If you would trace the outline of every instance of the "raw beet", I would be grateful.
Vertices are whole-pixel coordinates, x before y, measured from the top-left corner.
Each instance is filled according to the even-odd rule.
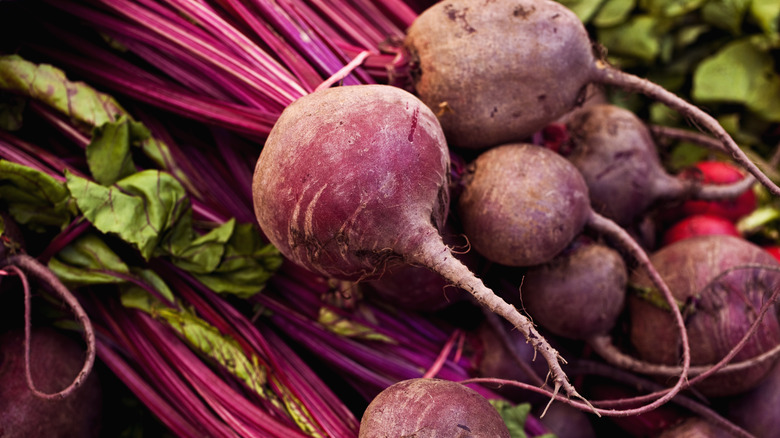
[[[742,338],[749,328],[762,304],[776,288],[780,287],[780,273],[775,270],[780,265],[772,256],[758,246],[737,237],[721,235],[691,237],[662,248],[651,256],[651,260],[679,302],[686,305],[686,326],[691,348],[691,363],[696,366],[716,363]],[[652,363],[672,365],[677,364],[679,352],[679,338],[668,308],[658,304],[658,298],[642,272],[631,276],[630,284],[652,299],[643,298],[636,294],[629,294],[628,306],[631,342],[640,358]],[[756,364],[747,370],[712,375],[695,386],[700,392],[709,396],[726,396],[743,392],[755,386],[771,368],[772,360]],[[780,343],[780,325],[774,312],[769,312],[763,319],[757,332],[734,358],[733,362],[743,361],[765,352]],[[767,266],[772,269],[749,268],[735,269],[745,265]]]
[[[560,366],[559,355],[536,330],[527,318],[484,285],[445,245],[440,234],[449,209],[449,151],[440,126],[433,112],[411,93],[388,85],[355,85],[318,90],[295,101],[284,110],[271,131],[257,161],[252,186],[256,217],[263,232],[285,257],[310,270],[326,276],[349,280],[367,280],[380,277],[386,269],[400,263],[422,266],[437,272],[455,286],[470,292],[481,305],[507,319],[525,335],[550,366],[555,388],[562,388],[570,395],[577,395]]]
[[[547,0],[497,1],[452,0],[437,3],[418,16],[408,30],[405,44],[412,60],[414,87],[421,99],[438,114],[448,141],[455,147],[482,148],[524,140],[573,108],[584,95],[594,61],[590,40],[579,18],[564,6]]]
[[[98,376],[92,372],[80,387],[63,399],[49,400],[39,398],[30,391],[25,378],[24,351],[24,329],[8,331],[0,335],[0,436],[10,438],[44,438],[97,437],[100,431],[102,394]],[[50,328],[40,327],[32,329],[31,348],[31,370],[33,381],[37,389],[50,393],[59,391],[71,384],[81,369],[85,354],[84,348],[73,339]]]
[[[667,173],[660,160],[656,145],[646,124],[631,111],[611,104],[600,104],[574,111],[567,119],[567,128],[572,139],[565,155],[576,167],[586,180],[594,210],[624,226],[633,224],[652,208],[673,201],[680,201],[690,198],[722,198],[750,192],[748,184],[731,185],[729,190],[722,186],[705,185],[701,179],[679,178]]]
[[[373,399],[363,414],[359,434],[360,438],[407,437],[426,438],[444,437],[473,438],[510,438],[509,430],[496,409],[479,393],[459,383],[440,379],[419,378],[398,382],[385,389]]]
[[[671,427],[660,434],[655,438],[733,438],[732,434],[714,425],[699,417],[691,417]]]
[[[718,122],[712,116],[655,83],[623,72],[609,65],[596,50],[582,21],[572,10],[554,0],[448,0],[436,3],[418,16],[409,28],[404,43],[410,59],[415,90],[423,102],[436,112],[451,146],[481,149],[507,143],[525,141],[533,134],[566,114],[585,98],[587,86],[594,83],[615,86],[631,92],[637,92],[663,103],[714,135],[744,168],[748,170],[774,194],[780,195],[780,189],[750,160]]]
[[[770,372],[768,376],[753,389],[742,394],[728,398],[723,409],[726,417],[757,437],[766,437],[775,436],[780,429],[780,417],[775,410],[780,403],[780,362],[778,362]]]
[[[258,160],[253,183],[255,210],[259,224],[272,243],[288,258],[315,272],[350,280],[378,278],[387,264],[405,261],[416,263],[409,254],[418,254],[423,243],[432,239],[437,241],[448,211],[449,155],[441,129],[434,115],[412,95],[395,87],[376,85],[361,85],[325,89],[302,97],[286,108],[269,135]]]
[[[624,306],[628,276],[626,265],[618,252],[602,244],[592,242],[574,245],[546,264],[529,268],[526,272],[521,288],[522,302],[526,310],[534,321],[554,334],[571,339],[587,339],[594,335],[608,333],[614,326]]]
[[[530,266],[548,262],[567,246],[583,229],[591,212],[587,185],[575,168],[565,159],[554,152],[541,146],[521,143],[498,146],[481,153],[469,166],[467,174],[463,178],[465,187],[458,201],[458,211],[465,233],[475,250],[491,261],[508,266]]]

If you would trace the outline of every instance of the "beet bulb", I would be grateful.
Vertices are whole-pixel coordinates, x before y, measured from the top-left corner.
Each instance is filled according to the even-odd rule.
[[[773,257],[761,248],[743,239],[725,235],[706,235],[682,240],[662,248],[651,256],[651,260],[685,310],[687,332],[690,340],[692,365],[705,365],[717,363],[746,334],[762,305],[780,285],[779,263]],[[658,298],[643,274],[638,273],[630,279],[630,285],[642,294],[629,294],[628,306],[631,342],[640,358],[651,363],[673,365],[677,363],[679,348],[679,335],[673,325],[668,307],[657,303]],[[758,362],[746,370],[714,374],[694,386],[703,394],[710,396],[729,396],[749,390],[761,381],[772,367],[773,361]],[[734,362],[744,361],[766,352],[780,343],[780,325],[774,311],[769,311],[762,319],[757,331],[734,358]]]
[[[473,438],[510,438],[509,430],[497,410],[479,393],[459,383],[440,379],[418,378],[398,382],[385,389],[373,399],[363,414],[358,438],[414,437],[423,438],[448,437]]]
[[[572,339],[584,340],[598,334],[608,333],[614,326],[624,306],[628,279],[628,273],[625,262],[616,250],[596,242],[575,242],[572,246],[545,264],[529,268],[526,272],[521,289],[522,301],[526,310],[538,324],[556,335]]]
[[[367,280],[380,277],[386,269],[401,263],[425,267],[439,274],[455,286],[472,294],[479,303],[510,321],[527,338],[549,364],[556,391],[561,387],[568,395],[577,395],[560,366],[559,355],[520,312],[494,293],[453,255],[440,234],[449,209],[450,155],[441,127],[433,112],[412,94],[396,87],[384,85],[355,85],[318,90],[295,101],[283,111],[270,133],[257,161],[252,184],[255,213],[262,231],[286,258],[316,273],[346,280]]]
[[[523,141],[572,110],[584,99],[588,84],[602,84],[644,94],[677,111],[719,140],[741,166],[753,175],[775,195],[780,195],[780,189],[752,162],[714,117],[655,83],[621,71],[609,65],[595,51],[587,30],[577,15],[561,3],[551,0],[449,0],[436,3],[419,15],[409,28],[404,43],[410,59],[414,88],[418,96],[437,114],[451,147],[482,149],[502,144]]]
[[[25,377],[24,329],[12,329],[0,335],[0,436],[12,438],[97,437],[100,431],[102,390],[96,373],[91,373],[84,383],[66,397],[59,399],[43,399],[34,394],[28,387]],[[48,327],[32,328],[31,337],[31,373],[37,389],[53,393],[61,390],[69,385],[80,371],[86,352],[75,340]]]
[[[570,147],[566,153],[567,159],[575,165],[587,182],[594,210],[624,226],[634,224],[651,209],[665,203],[682,201],[689,199],[716,199],[723,200],[749,193],[753,180],[734,179],[729,185],[706,184],[706,179],[680,178],[667,173],[660,160],[655,142],[646,124],[637,116],[629,110],[611,104],[600,104],[574,111],[567,119],[567,126],[571,138]]]

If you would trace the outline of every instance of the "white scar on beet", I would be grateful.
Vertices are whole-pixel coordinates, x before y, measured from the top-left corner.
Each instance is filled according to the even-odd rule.
[[[306,211],[304,215],[304,231],[306,235],[314,235],[313,226],[313,217],[317,202],[324,191],[328,186],[327,182],[315,193],[312,199],[307,207]]]
[[[367,202],[361,202],[355,210],[339,229],[337,236],[338,235],[346,235],[346,230],[352,227],[357,217],[367,206]],[[347,261],[347,257],[349,245],[349,242],[342,239],[337,241],[339,246],[339,251],[343,259]]]

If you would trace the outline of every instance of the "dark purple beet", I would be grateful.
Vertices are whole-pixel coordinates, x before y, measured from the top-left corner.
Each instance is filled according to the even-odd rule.
[[[529,268],[526,272],[521,289],[522,302],[532,319],[542,327],[557,335],[572,339],[586,339],[598,334],[606,334],[612,329],[624,306],[628,276],[626,265],[619,253],[613,249],[596,242],[574,245],[545,264]]]
[[[637,92],[663,103],[714,135],[739,163],[775,194],[780,196],[780,188],[764,175],[712,116],[655,83],[623,72],[609,65],[595,49],[587,30],[578,16],[561,3],[551,0],[447,0],[435,4],[419,15],[408,29],[405,44],[410,60],[415,89],[420,99],[436,113],[451,146],[480,149],[513,142],[523,141],[572,110],[584,99],[586,87],[593,83],[615,86],[631,92]]]
[[[780,284],[779,264],[772,256],[758,246],[737,237],[722,235],[709,235],[689,238],[664,247],[651,256],[651,260],[679,302],[686,305],[686,326],[691,348],[691,364],[705,365],[717,363],[745,334],[754,320],[762,304]],[[630,294],[628,302],[631,342],[640,358],[651,363],[674,365],[678,363],[679,347],[678,334],[667,306],[658,304],[659,299],[643,273],[637,273],[630,278],[631,287],[643,291],[654,299],[641,298],[638,294]],[[743,392],[753,387],[768,373],[772,365],[771,361],[756,364],[747,370],[717,374],[706,379],[696,385],[697,389],[707,396],[726,396]],[[733,363],[746,360],[765,352],[780,343],[780,327],[775,312],[768,312],[762,321],[757,332],[735,357]],[[761,269],[754,266],[746,269],[732,269],[744,265],[766,266],[774,269]]]
[[[780,404],[780,362],[776,362],[773,368],[764,380],[759,383],[756,387],[749,391],[729,398],[725,403],[724,413],[727,418],[757,437],[772,437],[780,431],[780,416],[777,412],[777,408]]]
[[[29,390],[25,377],[24,352],[24,330],[9,330],[0,335],[0,436],[11,438],[41,438],[98,437],[100,428],[102,395],[98,377],[93,371],[79,388],[62,399],[54,400],[40,399]],[[31,348],[31,373],[36,389],[49,393],[59,392],[72,383],[82,367],[86,353],[83,347],[75,340],[50,328],[41,327],[32,329]]]
[[[560,356],[537,331],[525,316],[494,293],[459,260],[442,240],[441,231],[449,209],[450,154],[438,121],[430,109],[409,92],[388,85],[354,85],[319,90],[302,97],[285,108],[268,136],[256,164],[252,185],[255,214],[262,231],[284,256],[303,267],[326,276],[348,280],[366,280],[377,277],[394,264],[405,263],[426,267],[440,274],[452,284],[471,293],[479,303],[508,320],[529,339],[549,364],[556,387],[571,395],[577,395],[560,366]]]
[[[753,180],[740,184],[725,186],[704,185],[697,180],[678,178],[667,173],[660,160],[654,140],[648,128],[642,120],[629,110],[611,104],[600,104],[576,111],[566,120],[571,139],[571,147],[567,149],[566,156],[579,170],[588,184],[591,201],[594,210],[624,226],[635,223],[652,208],[665,202],[681,200],[694,197],[711,199],[735,196],[748,190]]]
[[[359,434],[360,438],[409,437],[426,438],[444,437],[451,438],[510,438],[509,430],[496,409],[479,393],[459,383],[440,379],[418,378],[398,382],[385,389],[373,399],[363,414]]]
[[[538,145],[515,143],[492,148],[482,153],[469,165],[467,174],[463,176],[464,189],[458,200],[458,211],[465,233],[475,250],[491,261],[508,266],[530,266],[548,262],[567,246],[583,230],[591,212],[587,184],[571,163],[556,153]]]
[[[655,438],[733,438],[732,434],[714,425],[699,417],[691,417],[671,427],[660,434]]]

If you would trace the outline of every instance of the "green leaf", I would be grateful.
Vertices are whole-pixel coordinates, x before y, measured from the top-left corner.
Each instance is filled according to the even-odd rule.
[[[225,252],[225,247],[235,229],[235,219],[231,219],[225,223],[203,235],[198,235],[192,227],[191,210],[188,211],[178,222],[172,231],[161,244],[156,254],[170,256],[174,264],[190,272],[198,274],[207,274],[213,272],[219,265]]]
[[[114,186],[106,187],[66,171],[67,186],[85,217],[101,232],[115,234],[138,249],[143,257],[148,260],[161,240],[164,233],[172,228],[189,206],[189,201],[181,184],[170,174],[154,170],[145,170],[129,176],[119,181]]]
[[[559,2],[567,7],[574,12],[583,23],[588,23],[605,0],[558,0]]]
[[[317,321],[328,330],[341,336],[353,338],[371,340],[384,342],[392,344],[396,343],[392,338],[377,332],[368,326],[348,319],[334,311],[326,307],[320,307]]]
[[[770,53],[761,49],[751,38],[743,38],[729,43],[720,51],[700,63],[694,74],[692,96],[694,100],[700,103],[733,103],[742,104],[768,121],[780,121],[780,100],[776,97],[780,95],[780,76],[775,70],[774,62]]]
[[[183,308],[179,303],[174,307],[167,306],[139,287],[130,287],[122,291],[121,301],[124,306],[144,311],[157,319],[164,321],[184,339],[197,351],[219,364],[246,384],[248,388],[265,398],[274,396],[266,389],[267,377],[267,372],[256,356],[250,357],[246,355],[238,342],[234,339],[221,333],[218,329],[199,317],[193,311]]]
[[[750,4],[751,0],[709,0],[702,8],[702,17],[705,22],[726,30],[735,35],[740,35],[743,21]]]
[[[777,36],[780,31],[780,3],[776,0],[751,0],[749,10],[750,15],[766,34],[770,36]]]
[[[646,10],[652,15],[656,17],[676,17],[681,16],[698,9],[709,0],[641,0],[640,4],[642,8]]]
[[[126,112],[111,96],[97,91],[83,82],[69,81],[63,71],[51,65],[45,64],[36,64],[26,60],[17,55],[0,56],[0,89],[19,94],[45,103],[70,118],[86,132],[107,122],[116,120],[117,116]]]
[[[109,284],[127,281],[116,274],[130,275],[130,269],[122,260],[106,243],[103,239],[94,233],[85,233],[58,252],[49,262],[48,266],[63,282],[74,285]]]
[[[525,403],[513,404],[505,400],[495,399],[488,400],[498,411],[508,428],[510,433],[510,438],[527,438],[524,428],[527,418],[531,410],[531,403]],[[536,438],[555,438],[555,434],[544,434]]]
[[[137,144],[151,136],[150,132],[140,123],[131,120],[124,116],[120,116],[116,122],[107,122],[97,127],[93,131],[91,140],[86,149],[87,163],[94,179],[99,183],[106,186],[113,184],[119,180],[136,172],[131,153],[131,145]]]
[[[8,207],[8,211],[17,222],[37,231],[42,231],[52,226],[62,229],[68,224],[77,213],[76,207],[65,184],[42,172],[20,164],[5,160],[0,160],[0,198]]]
[[[265,284],[281,265],[283,260],[281,255],[275,247],[264,242],[256,227],[251,224],[237,224],[233,233],[225,248],[225,252],[222,260],[215,270],[207,274],[194,274],[196,278],[213,290],[220,293],[231,293],[243,298],[249,297],[261,291]]]
[[[593,17],[592,22],[595,26],[602,27],[608,27],[618,25],[626,21],[635,7],[636,5],[636,0],[606,0],[601,7],[596,15]]]
[[[661,51],[661,40],[662,34],[658,28],[659,22],[653,17],[646,15],[638,15],[633,17],[628,21],[618,26],[597,29],[598,40],[607,48],[610,54],[633,57],[648,62],[654,61]]]

